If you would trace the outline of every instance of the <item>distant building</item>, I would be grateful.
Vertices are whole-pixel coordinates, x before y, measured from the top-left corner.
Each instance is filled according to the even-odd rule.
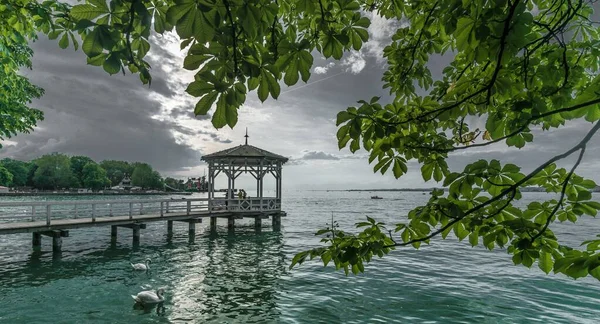
[[[125,190],[127,191],[132,190],[131,180],[127,173],[124,177],[119,184],[110,188],[112,190]]]
[[[188,178],[187,182],[184,184],[187,191],[197,191],[204,192],[208,191],[208,183],[205,175],[201,177],[195,178]]]
[[[4,186],[0,186],[0,193],[7,193],[9,192],[9,188]]]
[[[125,190],[129,190],[132,188],[131,181],[131,180],[128,174],[125,174],[124,178],[121,181],[119,185],[119,187],[123,188]]]

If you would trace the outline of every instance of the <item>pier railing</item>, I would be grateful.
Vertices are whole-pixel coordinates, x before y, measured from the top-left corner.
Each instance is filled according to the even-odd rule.
[[[253,211],[267,211],[280,210],[281,206],[280,199],[266,197],[262,198],[231,199],[221,198],[210,199],[206,198],[200,198],[135,200],[91,200],[39,201],[26,201],[0,202],[0,222],[46,221],[46,225],[51,225],[52,220],[61,219],[67,219],[90,218],[93,222],[97,218],[103,217],[126,216],[133,220],[140,215],[162,215],[175,213],[191,215],[203,212],[218,211],[246,212]]]

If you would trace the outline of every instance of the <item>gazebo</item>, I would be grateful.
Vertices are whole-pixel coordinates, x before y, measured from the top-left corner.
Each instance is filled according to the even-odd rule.
[[[201,159],[208,164],[208,195],[210,211],[227,211],[235,213],[236,217],[229,217],[229,228],[234,227],[234,218],[254,217],[256,226],[260,227],[262,219],[272,215],[274,227],[280,224],[280,216],[284,214],[281,210],[282,184],[282,165],[287,162],[288,158],[248,144],[248,135],[246,130],[245,144],[203,156]],[[234,194],[236,190],[235,183],[237,178],[243,173],[249,173],[256,179],[257,197],[240,197]],[[228,180],[224,198],[215,198],[215,179],[221,174],[226,175]],[[275,196],[264,196],[263,184],[265,176],[271,174],[275,179]]]

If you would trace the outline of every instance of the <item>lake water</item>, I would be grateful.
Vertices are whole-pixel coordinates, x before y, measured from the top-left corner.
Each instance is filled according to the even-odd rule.
[[[210,234],[208,223],[198,224],[195,241],[189,242],[186,224],[175,224],[175,235],[169,241],[164,223],[150,223],[142,233],[140,247],[132,247],[131,230],[120,229],[118,243],[110,245],[110,227],[70,230],[70,237],[63,239],[63,251],[60,257],[52,255],[50,238],[43,238],[43,253],[31,253],[31,234],[0,236],[0,323],[379,323],[597,323],[600,315],[600,282],[592,278],[573,280],[561,275],[546,275],[538,269],[513,266],[509,255],[503,250],[490,251],[451,239],[444,241],[438,239],[418,250],[402,248],[366,266],[366,274],[348,277],[330,267],[324,268],[320,262],[308,262],[290,271],[288,267],[294,253],[320,244],[313,233],[331,219],[331,211],[344,230],[367,215],[389,223],[403,220],[408,210],[426,201],[429,197],[420,193],[398,192],[377,193],[383,200],[370,200],[370,192],[334,192],[284,191],[283,209],[289,214],[282,221],[281,231],[273,232],[269,222],[263,222],[263,232],[255,233],[251,220],[237,221],[234,234],[227,231],[225,220],[219,220],[218,233]],[[587,216],[577,224],[553,226],[563,242],[580,242],[600,232],[598,220]],[[131,295],[143,290],[165,287],[167,292],[164,310],[134,310]],[[141,262],[147,258],[152,259],[149,273],[133,273],[128,262]],[[544,193],[526,193],[523,202],[545,198]],[[31,200],[35,197],[9,199]]]

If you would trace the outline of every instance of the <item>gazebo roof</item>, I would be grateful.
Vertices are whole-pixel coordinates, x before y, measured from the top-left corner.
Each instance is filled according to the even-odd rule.
[[[288,158],[259,148],[251,145],[246,144],[242,145],[202,156],[202,160],[206,161],[215,160],[237,160],[246,158],[249,159],[262,159],[275,160],[280,161],[284,163],[288,161]]]

